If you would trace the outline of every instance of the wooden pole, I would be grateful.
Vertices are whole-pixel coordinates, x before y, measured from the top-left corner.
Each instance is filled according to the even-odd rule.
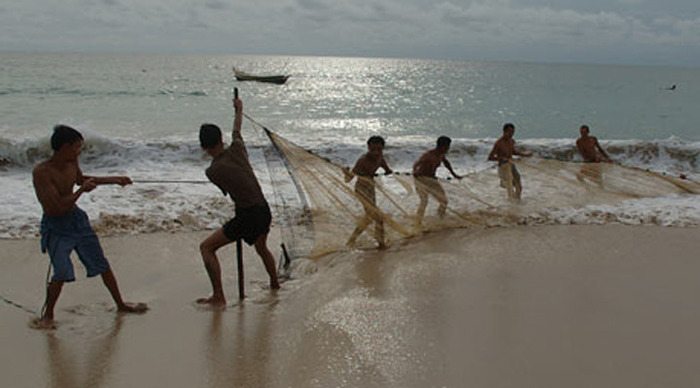
[[[238,277],[239,299],[242,300],[245,298],[244,283],[243,255],[242,252],[242,240],[238,239],[236,242],[237,250],[237,259]]]
[[[239,238],[236,243],[237,249],[237,260],[238,276],[239,298],[241,300],[245,299],[244,282],[243,255],[242,250],[242,240]],[[238,88],[234,86],[234,100],[238,98]]]

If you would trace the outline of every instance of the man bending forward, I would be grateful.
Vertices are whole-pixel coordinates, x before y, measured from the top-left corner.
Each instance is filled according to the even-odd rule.
[[[271,222],[271,212],[248,159],[248,155],[241,134],[243,108],[242,101],[237,98],[234,102],[235,114],[232,141],[231,146],[225,147],[219,127],[213,124],[202,124],[199,133],[201,147],[213,158],[210,167],[206,169],[207,177],[234,201],[235,207],[235,217],[229,221],[221,228],[217,230],[200,244],[200,251],[214,292],[210,297],[198,299],[197,303],[221,306],[226,303],[222,287],[220,263],[215,253],[218,249],[242,238],[248,245],[253,245],[263,262],[269,276],[271,289],[280,289],[273,257],[266,244]]]

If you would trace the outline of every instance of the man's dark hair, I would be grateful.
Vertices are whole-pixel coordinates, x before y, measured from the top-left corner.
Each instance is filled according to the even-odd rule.
[[[376,136],[371,136],[367,141],[367,145],[376,144],[380,144],[383,148],[385,144],[385,141],[383,137],[375,135]]]
[[[63,145],[68,144],[72,144],[79,141],[83,141],[84,139],[81,133],[74,129],[68,126],[59,124],[59,125],[54,126],[54,131],[51,137],[51,146],[54,151],[58,151]]]
[[[449,147],[451,143],[451,138],[450,138],[446,136],[440,136],[437,140],[436,144],[438,148],[439,147]]]
[[[510,123],[505,123],[503,127],[503,132],[505,132],[509,129],[513,129],[514,130],[515,128],[514,124]]]
[[[206,123],[200,126],[200,130],[199,134],[200,144],[203,149],[209,149],[214,147],[222,142],[222,134],[220,129],[217,125]]]
[[[590,131],[589,126],[587,125],[581,125],[580,129],[585,129],[587,132]]]

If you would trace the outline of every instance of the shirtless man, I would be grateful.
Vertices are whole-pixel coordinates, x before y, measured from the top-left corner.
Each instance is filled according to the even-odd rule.
[[[347,242],[348,247],[354,245],[358,237],[369,225],[373,220],[375,223],[375,238],[378,242],[378,246],[381,250],[386,247],[384,237],[384,223],[381,212],[376,207],[376,201],[374,175],[380,167],[384,169],[386,175],[391,174],[392,170],[388,166],[383,156],[383,150],[385,143],[384,139],[380,136],[372,136],[367,141],[368,152],[361,156],[357,161],[352,170],[347,169],[343,170],[345,174],[345,181],[350,182],[354,177],[358,177],[355,184],[355,192],[364,209],[365,213]]]
[[[234,101],[235,114],[231,145],[226,148],[223,142],[221,130],[215,124],[202,124],[199,133],[200,144],[203,150],[214,159],[206,170],[206,174],[210,181],[221,189],[224,195],[228,194],[235,205],[235,216],[203,241],[200,245],[200,252],[214,292],[210,297],[197,299],[197,303],[215,306],[224,306],[226,302],[222,286],[220,263],[216,254],[218,249],[241,238],[249,245],[253,245],[261,258],[269,276],[271,289],[275,290],[280,288],[276,271],[274,258],[267,246],[267,237],[270,229],[271,219],[270,209],[249,161],[247,152],[241,133],[243,109],[242,101],[236,97]]]
[[[589,163],[612,162],[608,155],[599,143],[597,138],[589,135],[590,131],[588,125],[582,125],[580,128],[580,136],[576,143],[577,148],[584,161]]]
[[[580,170],[577,174],[577,179],[582,182],[587,178],[602,188],[603,182],[603,175],[602,166],[597,163],[604,162],[613,163],[608,155],[600,145],[596,137],[588,135],[590,131],[587,125],[580,126],[580,137],[576,142],[577,149],[585,163],[581,166]]]
[[[446,136],[440,136],[437,140],[436,147],[422,154],[418,160],[413,165],[413,172],[416,190],[420,200],[416,215],[416,226],[420,226],[423,218],[428,201],[428,195],[432,196],[438,201],[439,205],[437,212],[438,216],[444,217],[447,207],[448,199],[441,185],[436,176],[436,170],[442,163],[454,177],[462,180],[462,176],[457,175],[453,170],[450,162],[446,159],[446,155],[449,150],[451,143],[451,139]]]
[[[43,209],[40,232],[42,252],[48,252],[53,269],[53,276],[47,287],[46,305],[41,317],[36,322],[39,328],[54,329],[54,308],[65,282],[75,281],[74,270],[69,255],[74,249],[86,269],[88,277],[101,276],[115,303],[119,312],[140,313],[147,311],[147,306],[142,303],[137,304],[125,303],[122,299],[116,279],[104,254],[98,239],[90,224],[86,213],[76,205],[77,200],[85,193],[92,191],[99,185],[114,184],[124,186],[132,183],[128,176],[112,176],[100,177],[83,175],[78,160],[83,144],[83,136],[75,129],[62,125],[57,125],[51,138],[52,155],[50,159],[40,163],[33,169],[33,184],[37,198]],[[81,186],[73,192],[75,185]]]
[[[515,141],[513,137],[515,130],[513,123],[506,123],[503,127],[503,135],[497,140],[488,156],[488,161],[497,161],[501,187],[506,188],[509,199],[521,200],[522,187],[520,175],[512,159],[513,155],[524,156],[531,156],[531,153],[518,151],[515,147]]]

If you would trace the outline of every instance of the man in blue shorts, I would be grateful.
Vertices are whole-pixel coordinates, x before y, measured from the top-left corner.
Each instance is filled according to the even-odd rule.
[[[90,224],[86,213],[75,204],[83,193],[90,192],[99,185],[112,184],[127,185],[132,183],[128,177],[121,176],[96,177],[83,175],[78,160],[83,144],[83,136],[75,129],[62,125],[57,125],[51,138],[51,146],[54,152],[50,159],[40,163],[33,169],[33,183],[36,195],[43,209],[41,224],[41,252],[48,252],[53,269],[53,277],[48,285],[45,310],[37,322],[40,328],[54,328],[54,308],[65,282],[75,281],[74,269],[69,256],[74,249],[86,269],[88,277],[100,275],[116,304],[119,312],[143,313],[147,308],[145,304],[130,304],[123,301],[114,275],[104,255],[98,239]],[[73,191],[75,185],[80,187]]]
[[[200,244],[200,250],[213,290],[212,296],[198,299],[197,303],[215,306],[224,306],[226,302],[222,286],[220,264],[215,252],[220,248],[242,238],[248,245],[253,245],[262,260],[270,279],[270,288],[275,290],[280,288],[276,271],[274,258],[267,246],[267,237],[270,229],[271,219],[270,209],[249,161],[241,131],[243,108],[242,101],[236,97],[234,101],[235,114],[231,145],[227,147],[223,143],[221,130],[215,124],[202,124],[199,133],[200,144],[203,150],[213,158],[211,164],[206,170],[206,174],[210,181],[219,187],[225,195],[229,195],[235,205],[235,217],[213,233]]]

